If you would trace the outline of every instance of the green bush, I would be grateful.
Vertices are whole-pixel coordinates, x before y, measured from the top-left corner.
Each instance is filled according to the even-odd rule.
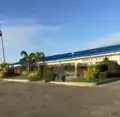
[[[2,62],[1,64],[0,62],[0,68],[1,72],[0,70],[0,76],[2,77],[6,77],[8,72],[9,67],[7,63],[6,62]]]
[[[90,65],[87,66],[87,70],[85,71],[84,72],[84,78],[93,79],[104,79],[112,77],[116,77],[120,76],[120,64],[119,66],[116,62],[108,60],[106,57],[100,64]]]
[[[101,63],[100,64],[96,64],[95,67],[95,71],[98,72],[104,72],[108,70],[108,65]]]
[[[24,76],[28,76],[29,74],[29,73],[25,71],[25,73],[24,71],[22,75]]]
[[[31,72],[28,74],[28,76],[32,82],[33,81],[41,80],[40,73],[41,72],[35,71]]]
[[[1,63],[0,64],[0,68],[1,72],[0,70],[0,76],[5,78],[8,77],[19,75],[17,72],[17,75],[14,71],[14,69],[9,68],[9,67],[8,63],[4,62],[3,62]]]
[[[95,73],[96,69],[96,65],[89,65],[88,64],[87,69],[88,70],[84,71],[84,78],[93,78],[93,74]]]
[[[109,73],[109,78],[113,78],[120,77],[120,73],[110,72]]]
[[[35,77],[39,76],[40,73],[38,71],[35,71],[31,72],[27,75],[30,77]]]
[[[97,78],[101,79],[105,79],[109,78],[109,72],[100,72],[99,75],[99,77]]]
[[[84,71],[84,78],[86,78],[91,79],[89,78],[95,79],[99,78],[100,71],[101,72],[103,72],[107,70],[107,65],[106,65],[102,63],[103,64],[99,64],[89,65],[87,67],[87,71]]]
[[[100,63],[103,64],[104,64],[108,66],[108,71],[114,73],[119,73],[120,69],[120,65],[113,61],[111,61],[106,58]]]
[[[55,74],[53,70],[53,69],[46,67],[43,72],[43,79],[46,81],[54,81],[55,79]]]
[[[12,76],[16,75],[14,71],[14,69],[10,69],[10,67],[7,72],[7,76]]]
[[[92,73],[88,71],[84,71],[84,78],[87,79],[92,78]]]
[[[43,73],[45,68],[45,65],[40,65],[40,77],[42,78],[43,77]]]
[[[100,77],[99,76],[100,72],[99,71],[95,71],[97,72],[94,72],[92,78],[96,79]]]
[[[5,76],[5,72],[4,71],[0,71],[0,77],[4,77]]]

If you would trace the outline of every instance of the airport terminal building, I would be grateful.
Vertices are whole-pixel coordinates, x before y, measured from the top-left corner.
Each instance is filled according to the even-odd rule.
[[[63,64],[71,63],[75,64],[75,65],[79,63],[82,64],[95,64],[100,62],[106,57],[110,60],[117,62],[119,65],[120,63],[120,43],[119,45],[115,45],[103,47],[91,49],[87,50],[79,51],[71,53],[67,53],[50,56],[48,56],[43,60],[47,63],[46,64],[50,65]]]
[[[95,64],[99,63],[104,60],[103,59],[107,57],[110,60],[117,62],[119,65],[120,63],[120,44],[116,45],[114,45],[110,46],[102,47],[91,49],[80,51],[78,51],[74,52],[55,55],[45,57],[41,62],[40,60],[40,64],[44,62],[46,64],[52,66],[57,66],[61,65],[61,66],[63,65],[69,73],[70,72],[74,74],[77,74],[79,72],[79,68],[83,66],[86,66],[88,64]],[[20,62],[12,64],[10,65],[14,66],[23,65],[23,63],[18,63]]]

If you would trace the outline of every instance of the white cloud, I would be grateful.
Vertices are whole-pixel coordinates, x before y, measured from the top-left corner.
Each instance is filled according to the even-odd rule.
[[[120,31],[119,33],[111,34],[101,38],[99,38],[95,40],[90,43],[89,42],[88,48],[94,48],[99,47],[112,45],[116,44],[120,44]]]
[[[39,48],[42,40],[36,40],[36,38],[42,39],[42,36],[47,32],[58,31],[62,29],[64,27],[62,26],[52,26],[39,24],[37,21],[30,19],[22,19],[17,20],[13,19],[15,20],[8,20],[2,21],[2,29],[4,42],[5,48],[6,60],[7,58],[8,62],[14,62],[18,60],[20,56],[20,51],[25,50],[29,52],[34,51],[34,50]],[[35,41],[37,41],[37,44],[35,44]],[[2,59],[2,57],[0,57],[1,61]],[[21,20],[21,24],[20,22]],[[49,43],[49,40],[48,41]]]
[[[10,18],[12,19],[8,18],[4,18],[6,19],[2,19],[0,20],[0,24],[1,24],[5,26],[19,25],[23,25],[26,24],[24,25],[31,24],[29,25],[33,24],[37,24],[39,22],[37,20],[30,18],[24,18],[16,19]]]

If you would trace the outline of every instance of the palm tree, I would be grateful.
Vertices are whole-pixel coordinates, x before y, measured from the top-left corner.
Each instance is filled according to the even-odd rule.
[[[45,56],[46,55],[42,52],[36,52],[36,61],[38,69],[39,71],[39,61],[41,61]]]
[[[43,59],[45,56],[46,55],[42,52],[31,53],[29,54],[25,51],[21,51],[21,56],[22,56],[24,57],[20,60],[26,61],[28,65],[27,64],[28,71],[29,73],[30,67],[31,65],[32,67],[35,63],[39,72],[39,61]]]
[[[29,62],[32,69],[34,69],[36,66],[36,54],[34,53],[30,53],[29,56]]]
[[[25,59],[28,55],[26,51],[21,51],[21,56],[24,56]]]
[[[30,58],[27,52],[25,51],[21,51],[21,56],[23,56],[23,58],[19,60],[22,61],[28,62],[27,63],[27,70],[29,73],[30,69],[30,65],[29,67],[30,63]]]

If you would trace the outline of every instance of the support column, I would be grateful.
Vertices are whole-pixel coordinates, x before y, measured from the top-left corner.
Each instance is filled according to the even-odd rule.
[[[78,62],[75,62],[75,74],[77,77],[77,66]]]
[[[117,58],[117,62],[120,66],[120,55],[119,54]]]

